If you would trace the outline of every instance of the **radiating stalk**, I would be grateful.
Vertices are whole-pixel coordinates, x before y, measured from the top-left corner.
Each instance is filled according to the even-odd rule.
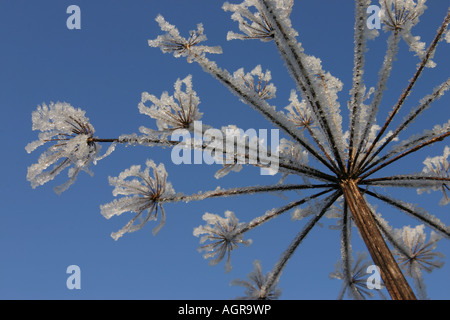
[[[278,279],[287,262],[292,256],[298,247],[305,238],[330,207],[341,195],[341,191],[335,191],[331,196],[326,199],[326,202],[319,213],[318,211],[315,216],[309,220],[309,221],[304,227],[296,236],[292,241],[288,248],[282,254],[279,261],[275,265],[273,269],[270,273],[266,282],[260,292],[266,292]]]
[[[365,166],[371,163],[373,156],[372,152],[381,137],[387,129],[389,125],[392,121],[394,117],[398,112],[413,88],[429,60],[434,53],[439,41],[444,33],[447,29],[447,27],[450,22],[450,8],[445,18],[436,35],[434,39],[428,48],[425,56],[422,60],[413,77],[410,81],[406,89],[404,90],[397,103],[393,108],[380,131],[365,154],[362,160],[358,164],[357,170],[360,171],[364,170]]]

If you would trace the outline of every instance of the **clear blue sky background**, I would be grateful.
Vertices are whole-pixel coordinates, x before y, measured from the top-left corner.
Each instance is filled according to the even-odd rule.
[[[161,32],[154,18],[160,13],[185,35],[203,21],[209,45],[222,45],[225,54],[211,57],[222,67],[232,71],[242,67],[249,71],[258,64],[270,69],[277,89],[277,98],[271,102],[281,109],[288,104],[289,92],[294,86],[285,70],[273,43],[226,41],[227,30],[239,31],[237,26],[221,8],[222,1],[195,0],[73,1],[48,1],[0,0],[0,133],[2,137],[0,197],[0,299],[229,299],[243,294],[243,288],[228,285],[232,279],[245,277],[253,268],[252,261],[260,259],[265,272],[269,271],[305,221],[291,221],[289,213],[246,235],[255,242],[232,253],[232,272],[224,273],[224,262],[212,268],[197,250],[199,240],[192,235],[192,229],[204,223],[201,217],[205,211],[223,215],[225,210],[233,210],[241,221],[247,221],[287,202],[276,195],[253,196],[166,205],[167,224],[156,237],[151,234],[154,222],[138,232],[126,235],[115,243],[109,234],[121,228],[132,216],[127,214],[107,221],[100,213],[99,206],[114,199],[106,177],[115,176],[133,164],[144,165],[147,158],[165,163],[175,191],[189,193],[221,187],[269,184],[277,181],[279,177],[261,176],[255,168],[245,168],[239,174],[233,173],[218,181],[213,177],[218,166],[199,165],[177,166],[171,163],[170,149],[122,147],[92,168],[95,173],[93,178],[81,172],[76,183],[59,197],[51,189],[66,180],[65,173],[49,184],[33,190],[26,180],[26,168],[36,161],[43,148],[27,155],[24,146],[38,137],[31,129],[31,112],[42,102],[65,101],[85,110],[99,138],[113,138],[125,133],[137,132],[140,125],[156,128],[154,121],[138,112],[137,105],[143,90],[158,96],[165,90],[172,92],[175,80],[193,74],[194,87],[202,102],[199,107],[204,114],[203,122],[217,127],[234,124],[244,129],[272,128],[263,118],[241,102],[195,64],[163,54],[157,49],[148,47],[147,40],[156,38]],[[345,120],[347,99],[351,83],[353,54],[353,1],[320,0],[316,1],[296,1],[292,15],[294,25],[307,52],[321,58],[325,69],[341,79],[345,85],[340,97]],[[339,256],[339,232],[327,228],[336,221],[324,221],[324,227],[313,230],[290,262],[281,279],[282,299],[335,299],[342,283],[327,278]],[[404,107],[409,108],[449,76],[450,45],[442,43],[436,56],[438,68],[426,71]],[[388,109],[396,100],[414,71],[417,60],[402,43],[400,54],[379,121],[384,119]],[[445,14],[449,1],[433,0],[414,33],[421,35],[428,45]],[[436,206],[441,194],[417,196],[415,190],[399,191],[385,189],[386,193],[401,196],[428,209],[449,224],[449,208]],[[448,264],[431,275],[425,274],[429,297],[433,299],[450,299],[450,270]],[[378,68],[384,55],[386,34],[369,43],[366,74],[367,86],[375,85]],[[384,174],[422,171],[425,156],[442,154],[444,143],[418,153],[387,170]],[[416,132],[448,121],[448,96],[438,102],[409,132]],[[395,210],[374,202],[385,217],[396,226],[416,224],[414,220]],[[68,30],[66,9],[71,3],[81,7],[81,30]],[[68,290],[66,268],[73,264],[81,267],[81,290]],[[450,253],[448,240],[441,240],[439,249],[448,257]],[[360,251],[362,247],[355,229],[354,251]],[[295,194],[287,194],[288,199],[294,199]]]

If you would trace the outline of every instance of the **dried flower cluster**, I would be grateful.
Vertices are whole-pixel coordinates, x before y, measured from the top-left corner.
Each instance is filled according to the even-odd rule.
[[[49,105],[44,104],[32,113],[33,130],[39,130],[39,140],[30,143],[25,147],[28,153],[45,144],[51,144],[47,151],[41,154],[37,163],[28,167],[27,179],[30,181],[33,188],[46,183],[52,180],[65,169],[71,167],[68,172],[69,180],[65,183],[55,188],[56,193],[60,193],[67,189],[75,180],[79,172],[83,170],[90,173],[88,167],[94,160],[98,153],[99,147],[93,140],[94,129],[85,116],[85,112],[80,109],[76,109],[67,103],[52,103]],[[48,168],[53,165],[52,170],[44,171]]]
[[[239,243],[247,246],[251,244],[251,240],[243,240],[241,232],[242,227],[232,211],[225,211],[225,219],[215,214],[205,213],[203,219],[208,223],[204,226],[200,226],[194,229],[194,235],[198,236],[206,234],[200,238],[200,243],[204,243],[208,240],[212,242],[200,247],[198,251],[206,251],[205,258],[210,258],[217,257],[211,261],[211,265],[215,265],[223,259],[227,254],[226,270],[231,271],[230,257],[231,259],[231,251],[238,247]]]
[[[135,165],[120,173],[118,177],[110,177],[109,180],[110,185],[114,186],[113,196],[123,195],[124,197],[107,204],[101,206],[101,212],[104,217],[108,219],[116,215],[120,215],[125,212],[134,212],[136,215],[120,230],[110,235],[116,240],[128,232],[133,232],[142,228],[148,221],[155,220],[160,214],[160,224],[152,230],[155,235],[165,224],[165,212],[162,203],[164,199],[173,196],[175,192],[170,182],[167,182],[167,173],[163,164],[156,165],[152,160],[146,160],[146,168],[142,171],[140,165]],[[150,168],[153,172],[153,178],[150,174]]]

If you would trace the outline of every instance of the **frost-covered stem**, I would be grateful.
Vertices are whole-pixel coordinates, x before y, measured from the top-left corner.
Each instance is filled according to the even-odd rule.
[[[353,162],[355,153],[354,147],[357,143],[355,135],[356,128],[360,126],[360,119],[363,85],[364,87],[363,78],[365,59],[366,37],[365,38],[366,19],[367,21],[366,10],[368,4],[367,0],[355,1],[355,7],[356,15],[354,39],[355,43],[354,56],[353,79],[352,81],[353,86],[350,92],[351,96],[349,105],[350,111],[350,132],[349,143],[348,168],[349,173],[353,166]]]
[[[342,180],[341,188],[349,208],[352,213],[353,219],[375,264],[380,268],[380,272],[385,285],[393,300],[416,300],[415,296],[413,292],[402,273],[392,254],[384,240],[377,225],[372,213],[359,189],[356,181],[352,179]]]
[[[88,142],[112,143],[150,143],[159,145],[164,146],[174,146],[180,143],[179,141],[174,141],[158,139],[147,138],[140,140],[136,138],[111,138],[105,139],[93,137],[88,139]]]
[[[351,239],[351,217],[349,214],[348,205],[344,200],[343,214],[342,221],[341,244],[342,273],[344,277],[344,281],[348,283],[352,283],[352,272],[351,274],[352,266]],[[359,294],[354,286],[349,286],[350,290],[352,290],[355,297],[357,297]],[[342,299],[345,292],[345,285],[342,291],[340,295],[339,294],[339,299]]]
[[[406,140],[400,144],[394,147],[387,153],[383,156],[371,162],[371,164],[367,166],[364,170],[366,172],[380,163],[394,156],[399,154],[405,150],[419,146],[422,143],[434,138],[436,138],[443,134],[444,130],[441,129],[449,128],[448,127],[450,123],[443,125],[445,126],[441,128],[437,127],[430,131],[426,131],[420,135],[414,136]]]
[[[286,265],[288,261],[292,256],[298,247],[315,225],[319,221],[329,208],[342,194],[340,191],[336,191],[330,196],[326,199],[327,201],[320,212],[319,212],[304,226],[303,230],[298,233],[291,243],[288,248],[284,251],[279,260],[275,265],[273,269],[268,276],[266,283],[263,286],[260,291],[263,293],[269,289],[278,279],[282,271]]]
[[[383,144],[375,151],[367,162],[366,167],[368,163],[372,164],[368,167],[373,167],[374,163],[372,161],[389,143],[399,135],[401,131],[402,131],[411,123],[425,110],[429,107],[431,103],[444,94],[450,87],[450,78],[445,81],[431,94],[426,97],[421,104],[406,117],[402,124],[400,124],[393,134],[389,136]]]
[[[382,195],[373,192],[368,190],[364,190],[364,193],[371,196],[383,201],[392,206],[411,215],[413,217],[421,221],[427,225],[443,235],[448,238],[450,237],[450,232],[449,228],[444,225],[440,220],[435,217],[430,215],[427,213],[420,212],[416,209],[406,205],[406,204]]]
[[[306,124],[305,127],[312,138],[313,140],[322,152],[327,159],[328,159],[329,163],[333,166],[334,170],[335,173],[339,172],[339,169],[335,163],[322,145],[320,141],[316,135],[314,133],[310,125]]]
[[[265,100],[260,98],[255,92],[238,84],[228,72],[219,68],[215,63],[204,57],[199,55],[194,55],[194,60],[207,72],[217,79],[233,93],[243,100],[247,104],[248,104],[258,111],[270,121],[289,135],[309,152],[314,157],[326,166],[333,172],[336,170],[306,141],[302,138],[292,126],[288,125],[287,121],[280,120],[281,115],[276,113],[276,112]]]
[[[410,255],[407,249],[397,241],[396,241],[394,237],[391,233],[392,231],[387,229],[385,225],[376,214],[372,214],[376,222],[378,227],[383,235],[387,240],[388,242],[392,244],[394,248],[406,256],[410,256]]]
[[[317,93],[318,91],[305,66],[305,62],[303,61],[298,42],[293,37],[292,30],[286,30],[284,25],[277,16],[268,0],[259,0],[260,8],[274,29],[275,35],[274,39],[278,49],[299,89],[303,94],[309,104],[313,109],[322,128],[326,134],[336,160],[341,171],[345,171],[345,167],[338,149],[335,135],[328,122],[325,108],[321,104],[318,99]]]
[[[403,187],[408,186],[408,182],[410,184],[416,181],[435,181],[450,182],[450,178],[444,177],[425,176],[409,175],[404,176],[394,176],[377,178],[367,179],[359,182],[359,184],[366,185],[378,185],[384,186],[386,185],[395,186],[397,185]],[[404,181],[406,184],[390,184],[382,183],[388,181]],[[414,187],[416,186],[411,186]]]
[[[332,191],[334,189],[328,189],[298,201],[294,201],[282,207],[268,211],[262,216],[258,217],[254,219],[239,230],[237,234],[242,234],[257,227],[273,218],[278,216],[283,213],[303,204],[307,202]]]
[[[424,147],[439,141],[443,141],[444,139],[450,135],[450,131],[436,137],[422,143],[408,150],[401,153],[387,161],[374,168],[360,177],[361,181],[362,180],[388,165],[398,160],[411,153],[415,152]],[[369,170],[372,166],[371,166],[365,170]]]
[[[449,9],[445,18],[436,35],[434,39],[428,48],[425,55],[412,79],[410,81],[406,89],[404,90],[397,103],[393,108],[383,126],[366,153],[362,160],[358,164],[357,170],[362,171],[366,164],[370,164],[370,162],[373,158],[368,159],[376,145],[401,107],[410,93],[426,65],[428,61],[434,53],[439,41],[446,30],[448,25],[450,21],[450,9]]]
[[[294,184],[289,185],[261,186],[237,187],[239,188],[222,189],[218,188],[218,189],[190,195],[177,195],[170,197],[162,198],[159,200],[161,203],[176,202],[183,202],[198,201],[210,198],[214,198],[223,197],[243,195],[250,194],[262,193],[277,192],[297,190],[310,189],[331,188],[337,186],[334,184],[302,185]]]
[[[359,145],[356,152],[356,156],[351,165],[355,165],[358,161],[358,157],[361,155],[361,151],[366,143],[366,139],[375,120],[375,116],[377,115],[379,107],[386,85],[391,73],[393,62],[398,51],[399,44],[400,38],[398,30],[395,30],[393,34],[389,37],[388,42],[388,46],[382,66],[379,72],[379,77],[377,85],[371,105],[369,107],[369,115],[359,142]]]
[[[90,138],[89,137],[88,142],[113,143],[148,143],[164,147],[169,147],[180,146],[183,144],[179,141],[177,141],[160,139],[144,137],[143,139],[135,138],[130,138],[114,138],[110,139]],[[306,175],[323,181],[336,181],[336,178],[332,176],[315,169],[308,166],[302,165],[292,165],[280,158],[278,164],[280,168],[283,168],[302,175]],[[212,147],[207,144],[203,143],[199,145],[191,141],[190,147],[194,149],[207,150],[212,149],[216,152],[221,151],[225,156],[226,152],[224,150],[220,150],[216,145]],[[234,154],[234,160],[237,160],[237,158],[242,156],[247,159],[249,158],[249,154],[247,153],[243,155]],[[269,159],[271,157],[268,153]],[[259,154],[257,159],[259,161]],[[246,150],[249,148],[246,146]]]

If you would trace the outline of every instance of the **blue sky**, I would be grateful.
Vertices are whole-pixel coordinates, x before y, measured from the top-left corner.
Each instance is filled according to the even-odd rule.
[[[237,26],[221,8],[223,2],[202,0],[130,1],[24,1],[0,0],[0,95],[2,144],[0,198],[0,299],[229,299],[243,294],[243,288],[228,285],[235,278],[244,279],[253,268],[252,261],[260,259],[265,272],[269,271],[304,222],[292,221],[289,214],[280,217],[248,234],[254,244],[232,252],[232,272],[225,274],[223,262],[212,268],[197,250],[199,240],[192,235],[192,229],[204,223],[201,217],[205,211],[223,215],[225,210],[232,210],[241,221],[247,221],[287,201],[274,195],[240,197],[165,205],[167,223],[157,236],[151,235],[152,223],[136,233],[126,235],[116,242],[109,235],[120,228],[132,217],[125,215],[107,220],[100,214],[99,206],[113,200],[107,176],[114,176],[134,164],[144,165],[147,158],[166,163],[169,179],[177,192],[191,193],[215,188],[275,183],[279,177],[261,176],[256,168],[244,168],[239,174],[233,173],[220,180],[213,178],[218,166],[200,165],[172,165],[169,149],[119,146],[113,154],[93,167],[94,177],[81,173],[74,185],[58,197],[52,188],[66,180],[65,172],[52,182],[33,190],[26,178],[27,167],[36,161],[42,149],[27,155],[24,146],[38,137],[31,129],[31,112],[41,103],[64,101],[85,110],[99,138],[114,138],[124,133],[138,132],[139,125],[156,128],[153,120],[139,113],[137,106],[143,91],[159,96],[163,91],[173,92],[173,82],[192,73],[194,88],[201,99],[200,110],[204,113],[203,122],[216,127],[234,124],[242,128],[268,129],[273,128],[260,115],[241,102],[198,66],[148,47],[147,40],[156,38],[161,32],[154,18],[160,13],[185,35],[202,21],[210,46],[221,45],[225,53],[209,57],[231,72],[241,67],[248,71],[258,64],[271,70],[274,83],[277,87],[277,97],[272,103],[282,109],[288,104],[289,92],[294,87],[273,44],[256,41],[226,41],[227,30],[239,31]],[[345,120],[346,104],[351,83],[353,56],[353,1],[320,0],[316,1],[296,1],[292,14],[293,24],[306,51],[322,59],[324,68],[342,80],[344,84],[340,99]],[[335,299],[342,283],[327,278],[339,256],[339,232],[327,228],[336,221],[325,221],[324,227],[314,229],[293,257],[281,278],[282,299]],[[415,92],[408,98],[405,108],[415,107],[417,101],[448,77],[450,45],[442,43],[435,58],[438,68],[424,72]],[[417,58],[402,44],[383,105],[388,108],[395,102],[416,68]],[[448,1],[433,0],[413,33],[429,43],[446,12]],[[384,193],[400,196],[427,209],[449,225],[448,207],[438,207],[439,193],[418,196],[414,190],[400,191],[386,189]],[[450,270],[448,262],[443,268],[425,276],[429,298],[434,299],[450,299]],[[386,170],[386,174],[422,171],[424,157],[439,155],[445,147],[442,143],[422,151]],[[378,68],[384,56],[386,34],[369,43],[366,73],[367,86],[375,85]],[[408,132],[419,132],[448,120],[448,97],[443,97]],[[393,209],[378,205],[383,217],[399,225],[416,225],[415,221]],[[81,30],[70,30],[66,28],[67,6],[77,4],[81,10]],[[78,265],[81,270],[81,290],[69,290],[66,286],[68,265]],[[447,240],[441,240],[439,249],[448,257],[450,252]],[[354,251],[363,250],[358,235],[354,231]],[[384,119],[388,109],[384,108],[379,120]]]

